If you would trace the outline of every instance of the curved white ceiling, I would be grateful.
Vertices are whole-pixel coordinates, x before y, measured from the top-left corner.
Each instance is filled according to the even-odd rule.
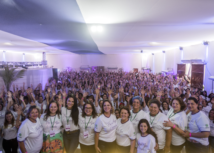
[[[98,49],[96,45],[91,37],[81,13],[77,4],[75,0],[62,0],[64,1],[56,0],[0,0],[0,30],[28,39],[41,43],[48,45],[57,49],[79,54],[89,54],[93,53],[98,54],[103,54]]]
[[[151,52],[170,49],[200,43],[204,41],[214,41],[214,8],[213,10],[214,1],[206,0],[148,0],[137,0],[133,1],[127,0],[110,0],[106,1],[96,0],[76,0],[89,29],[93,25],[103,25],[104,32],[101,34],[91,32],[92,37],[96,43],[100,51],[107,54],[118,53],[138,53],[142,50]]]

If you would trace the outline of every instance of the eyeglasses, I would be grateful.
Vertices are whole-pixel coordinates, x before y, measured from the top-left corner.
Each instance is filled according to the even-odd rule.
[[[85,109],[91,110],[93,108],[91,107],[85,107]]]

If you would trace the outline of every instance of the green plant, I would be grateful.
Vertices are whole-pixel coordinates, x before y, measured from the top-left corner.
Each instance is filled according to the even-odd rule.
[[[15,68],[9,68],[8,64],[7,66],[4,67],[4,71],[0,71],[0,76],[3,80],[5,84],[7,91],[9,91],[12,84],[12,82],[13,82],[18,79],[23,77],[25,72],[25,71],[24,69],[19,71],[14,71],[17,69]]]

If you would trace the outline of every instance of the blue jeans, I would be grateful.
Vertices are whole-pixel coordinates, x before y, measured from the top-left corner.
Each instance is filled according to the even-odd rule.
[[[80,130],[77,130],[77,131],[70,133],[69,134],[64,131],[63,134],[63,136],[64,146],[67,153],[74,153],[77,147],[78,147],[79,141],[79,136]]]

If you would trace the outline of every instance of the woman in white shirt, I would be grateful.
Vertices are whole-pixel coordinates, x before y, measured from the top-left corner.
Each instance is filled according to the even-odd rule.
[[[169,104],[165,101],[161,103],[163,104],[160,105],[162,105],[161,109],[163,114],[167,115],[170,109]]]
[[[124,107],[122,108],[121,108],[119,113],[121,118],[118,119],[117,122],[116,138],[118,153],[132,153],[134,152],[135,142],[135,131],[133,126],[129,118],[131,114],[128,108]]]
[[[156,135],[152,130],[150,126],[148,121],[145,119],[141,119],[139,122],[138,126],[138,130],[140,131],[137,135],[137,141],[136,145],[137,149],[137,153],[156,153],[155,148],[157,140],[157,136]]]
[[[59,105],[55,102],[50,102],[47,109],[47,113],[41,115],[40,120],[41,124],[43,128],[43,144],[41,152],[44,153],[55,152],[59,153],[63,153],[63,140],[61,130],[62,122],[60,113],[59,109]]]
[[[81,153],[95,153],[94,138],[95,134],[94,130],[95,124],[97,118],[97,114],[94,105],[91,103],[85,103],[83,106],[83,110],[82,114],[80,114],[78,123],[80,128],[79,143],[80,143]]]
[[[148,113],[144,112],[141,108],[141,105],[143,105],[143,101],[142,97],[138,96],[136,96],[132,98],[132,102],[133,110],[129,111],[131,112],[130,122],[131,121],[135,129],[135,135],[139,132],[138,129],[138,124],[141,119],[145,119],[149,120],[149,116]]]
[[[164,127],[163,123],[168,120],[167,116],[160,112],[160,102],[156,99],[151,99],[153,100],[149,101],[149,112],[150,110],[149,117],[149,122],[151,127],[156,134],[157,136],[159,148],[159,150],[157,150],[157,153],[160,153],[169,152],[170,148],[171,141],[172,135],[172,131],[170,127]]]
[[[212,107],[208,105],[208,103],[204,98],[202,101],[202,107],[203,105],[202,111],[208,116],[210,111],[212,108]]]
[[[5,117],[4,126],[3,124],[1,131],[2,129],[3,143],[3,149],[4,149],[6,153],[17,153],[18,145],[17,138],[17,134],[19,126],[19,121],[16,122],[16,121],[13,115],[9,110],[7,113],[6,111]],[[20,113],[18,114],[20,117]],[[20,112],[21,112],[22,111],[17,111]]]
[[[39,118],[38,119],[39,112],[38,108],[35,106],[31,106],[28,111],[26,116],[28,117],[22,123],[18,131],[17,138],[19,146],[20,152],[23,153],[27,153],[25,152],[32,153],[39,153],[42,147],[43,139],[43,131]]]
[[[80,132],[78,122],[79,114],[81,113],[81,109],[77,106],[77,101],[76,97],[70,96],[68,96],[66,100],[66,107],[62,107],[61,110],[62,118],[63,128],[64,126],[63,139],[64,145],[66,152],[70,153],[74,153],[77,147],[78,147],[79,141],[79,134]]]
[[[214,109],[212,109],[209,113],[210,126],[210,130],[209,143],[212,150],[212,153],[214,153]]]
[[[183,111],[186,106],[181,98],[177,97],[172,100],[172,107],[168,113],[167,116],[169,120],[165,121],[164,126],[167,127],[171,127],[172,129],[172,141],[170,149],[171,149],[171,152],[176,153],[180,153],[183,148],[184,144],[185,144],[185,140],[182,136],[182,135],[186,129],[187,127],[187,117],[185,112]]]
[[[114,109],[111,102],[109,100],[105,100],[103,101],[102,110],[102,115],[100,115],[97,119],[95,123],[95,127],[94,129],[96,133],[95,134],[95,148],[97,153],[101,153],[99,152],[106,153],[111,153],[115,152],[116,142],[115,144],[116,136],[117,120],[115,115],[112,113],[114,113]]]
[[[210,132],[210,122],[207,116],[201,111],[200,111],[197,109],[198,105],[198,101],[196,98],[192,97],[188,98],[188,107],[190,111],[191,112],[187,115],[188,119],[188,128],[187,126],[188,131],[185,131],[183,135],[183,137],[187,138],[186,145],[186,152],[189,153],[195,153],[193,152],[202,153],[208,153],[209,147],[209,143],[208,139]]]

